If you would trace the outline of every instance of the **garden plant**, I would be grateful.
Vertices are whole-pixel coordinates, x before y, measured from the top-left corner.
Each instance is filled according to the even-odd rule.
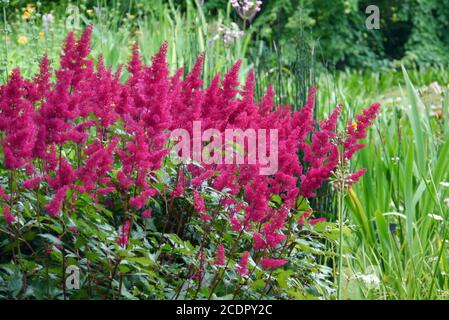
[[[365,27],[365,1],[319,1],[162,1],[41,1],[32,3],[16,0],[0,0],[2,21],[0,101],[0,299],[149,299],[153,300],[370,299],[446,299],[449,293],[448,229],[449,111],[446,40],[439,21],[449,14],[443,10],[426,30],[422,20],[425,13],[439,9],[439,3],[430,2],[414,14],[406,5],[414,1],[378,3],[384,29],[356,31]],[[339,30],[330,29],[328,17],[337,11]],[[432,42],[416,36],[419,31],[437,41]],[[398,39],[401,31],[408,30],[407,39]],[[401,44],[401,52],[392,52],[391,47]]]

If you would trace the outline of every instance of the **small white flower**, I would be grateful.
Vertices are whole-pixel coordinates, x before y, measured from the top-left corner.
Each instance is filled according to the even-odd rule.
[[[361,279],[369,288],[375,288],[379,286],[380,282],[380,280],[378,276],[374,274],[363,274],[359,273],[355,275],[355,278]]]
[[[440,182],[440,184],[441,186],[447,188],[445,187],[449,187],[449,182]]]
[[[49,28],[53,23],[54,19],[53,15],[50,13],[46,14],[45,13],[42,17],[42,24],[44,32],[46,32],[47,33]]]
[[[443,221],[443,218],[439,215],[434,214],[430,213],[429,212],[428,216],[433,219],[435,220],[442,221]]]

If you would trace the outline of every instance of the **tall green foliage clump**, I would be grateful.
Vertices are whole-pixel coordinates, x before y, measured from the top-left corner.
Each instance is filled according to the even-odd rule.
[[[449,44],[447,32],[447,21],[449,17],[449,0],[440,1],[436,0],[423,1],[419,0],[381,0],[377,1],[357,0],[323,0],[319,1],[307,0],[266,0],[259,15],[253,23],[260,28],[259,36],[271,42],[275,39],[288,43],[293,36],[303,29],[307,30],[309,37],[308,42],[317,42],[317,56],[329,66],[339,68],[374,68],[394,66],[397,60],[401,63],[417,65],[441,64],[446,65],[449,61]],[[364,23],[369,15],[365,12],[367,5],[378,5],[380,12],[380,29],[369,30]]]

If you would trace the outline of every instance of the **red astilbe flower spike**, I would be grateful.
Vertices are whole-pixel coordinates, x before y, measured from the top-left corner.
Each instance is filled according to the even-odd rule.
[[[263,239],[262,235],[256,232],[256,233],[253,234],[253,249],[257,251],[260,250],[266,249],[267,247],[266,241]]]
[[[29,190],[31,190],[35,189],[39,186],[40,182],[44,179],[41,177],[34,177],[24,181],[23,183],[23,187]]]
[[[278,268],[283,266],[288,263],[288,260],[282,259],[263,258],[259,263],[262,267],[264,269],[269,269]]]
[[[46,207],[46,209],[50,216],[54,218],[58,216],[61,210],[64,201],[67,194],[68,188],[67,186],[64,186],[57,191],[54,197],[51,201]]]
[[[130,220],[126,220],[123,224],[120,229],[119,235],[117,239],[117,244],[119,244],[121,246],[125,247],[128,245],[129,241],[130,232],[131,228],[131,222]]]
[[[139,77],[140,79],[143,63],[140,55],[139,48],[137,41],[133,46],[132,58],[127,66],[127,70],[129,71],[131,75],[129,79],[128,80],[128,85],[132,86],[137,84]]]
[[[7,200],[8,202],[9,198],[6,194],[4,189],[0,186],[0,199],[6,202]]]
[[[349,122],[347,128],[347,137],[344,143],[344,157],[349,160],[352,158],[353,154],[364,147],[366,145],[357,142],[361,139],[366,138],[366,133],[368,128],[372,125],[372,121],[376,118],[378,113],[380,109],[380,103],[374,103],[368,108],[363,110],[361,114],[356,116],[357,121],[355,123]]]
[[[10,225],[14,223],[16,219],[11,212],[8,206],[7,205],[3,205],[3,213],[6,223]]]
[[[363,175],[368,171],[366,170],[368,169],[364,168],[360,170],[351,174],[350,174],[344,178],[344,186],[336,185],[339,187],[349,188],[350,187],[354,184],[358,182]]]
[[[28,83],[22,77],[18,69],[14,69],[11,75],[9,82],[5,85],[0,87],[0,129],[4,134],[1,141],[3,148],[5,168],[10,169],[16,169],[24,167],[31,159],[36,138],[36,126],[33,120],[34,108],[32,102],[27,99],[27,94],[26,90]]]
[[[142,212],[142,218],[147,219],[147,220],[151,219],[151,217],[152,209],[150,208],[147,209]]]
[[[50,80],[51,79],[52,71],[50,67],[50,62],[48,58],[47,54],[45,54],[40,63],[39,68],[39,72],[35,76],[32,81],[29,85],[27,89],[28,93],[28,97],[30,101],[35,102],[42,100],[42,98],[46,96],[48,92],[51,88],[52,84]]]
[[[221,244],[217,247],[216,258],[214,262],[214,265],[220,266],[225,265],[225,249],[223,244]]]
[[[202,221],[208,221],[212,219],[207,213],[203,198],[200,193],[195,190],[194,191],[193,197],[194,199],[194,203],[193,203],[195,211],[198,212]]]
[[[90,24],[84,31],[79,41],[77,41],[73,32],[70,32],[67,37],[62,55],[60,60],[61,68],[58,73],[63,77],[71,73],[70,85],[75,89],[80,85],[82,81],[85,81],[92,77],[93,69],[93,61],[87,58],[91,50],[90,45],[93,28]]]
[[[242,276],[246,276],[248,273],[248,267],[249,251],[245,251],[242,256],[241,259],[236,268],[236,272],[238,273]]]

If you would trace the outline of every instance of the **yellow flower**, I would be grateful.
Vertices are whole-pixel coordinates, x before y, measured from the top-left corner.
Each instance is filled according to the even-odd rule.
[[[22,20],[26,20],[30,18],[31,14],[29,11],[25,10],[22,16]]]
[[[86,12],[89,16],[93,16],[94,11],[91,9],[87,9]]]
[[[20,35],[19,37],[18,35],[17,41],[19,45],[26,45],[28,42],[28,38],[26,36],[22,35]]]
[[[39,38],[43,40],[44,38],[45,40],[45,32],[41,31],[40,33],[39,31]]]
[[[353,122],[352,125],[353,128],[356,132],[357,130],[357,122]]]
[[[34,12],[35,10],[35,5],[33,4],[27,4],[26,9],[31,12]]]
[[[25,20],[29,19],[31,16],[35,11],[35,5],[33,4],[27,4],[26,9],[25,7],[24,12],[22,16],[22,19]]]

